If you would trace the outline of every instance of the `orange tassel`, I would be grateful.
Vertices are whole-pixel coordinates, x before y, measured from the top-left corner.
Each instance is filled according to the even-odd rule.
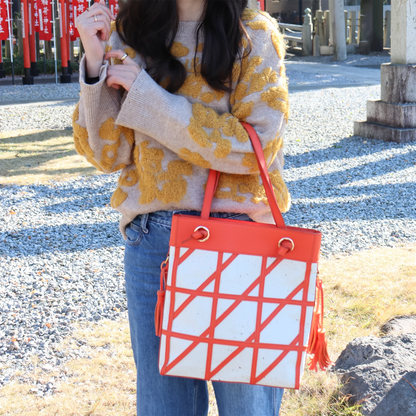
[[[164,303],[165,297],[165,291],[160,289],[157,293],[157,302],[155,312],[155,327],[156,335],[160,337],[162,332],[163,314]]]
[[[323,326],[323,314],[324,308],[323,291],[322,280],[318,278],[317,283],[317,297],[312,320],[312,325],[308,348],[307,353],[313,355],[308,369],[317,371],[318,369],[317,365],[319,364],[319,369],[324,370],[333,364],[329,356],[327,348],[327,343]]]
[[[165,297],[165,287],[168,270],[168,266],[169,262],[168,263],[169,255],[166,260],[161,264],[160,285],[160,289],[157,293],[157,301],[155,311],[155,331],[156,335],[160,337],[162,332],[163,317],[163,313]]]

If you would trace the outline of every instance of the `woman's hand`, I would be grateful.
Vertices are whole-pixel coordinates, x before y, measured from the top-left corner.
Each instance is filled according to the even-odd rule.
[[[128,56],[122,61],[122,65],[110,65],[107,70],[107,85],[114,88],[119,89],[121,85],[126,91],[129,91],[135,80],[141,71],[141,67],[136,63]],[[126,53],[122,50],[111,50],[105,54],[104,59],[108,60],[112,58],[116,58],[120,59]]]
[[[77,17],[76,24],[85,52],[88,77],[97,77],[102,64],[105,47],[105,43],[109,36],[111,23],[114,17],[109,9],[105,5],[105,0],[100,0],[100,3],[95,3],[86,11]]]

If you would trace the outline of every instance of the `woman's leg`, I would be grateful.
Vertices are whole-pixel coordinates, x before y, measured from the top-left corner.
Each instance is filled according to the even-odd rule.
[[[212,382],[214,389],[220,416],[278,416],[284,390],[279,388],[230,383]]]
[[[170,213],[166,213],[166,218],[159,214],[156,218],[153,214],[140,216],[132,222],[127,230],[128,240],[125,247],[125,268],[126,288],[131,339],[137,371],[137,416],[206,416],[208,412],[208,393],[205,381],[165,376],[160,376],[158,369],[159,339],[155,334],[154,315],[160,278],[160,265],[167,255],[169,246],[170,228]]]

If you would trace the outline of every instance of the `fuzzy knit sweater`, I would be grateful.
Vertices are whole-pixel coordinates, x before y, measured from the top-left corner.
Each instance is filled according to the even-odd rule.
[[[129,91],[122,94],[106,85],[106,76],[109,63],[105,61],[100,71],[99,82],[91,85],[85,83],[85,58],[80,63],[81,96],[73,116],[74,137],[76,150],[101,171],[110,172],[121,170],[117,188],[111,199],[111,205],[122,214],[120,229],[125,237],[125,228],[137,215],[162,210],[201,210],[209,169],[221,171],[219,185],[212,204],[212,212],[246,213],[256,222],[273,222],[250,139],[240,122],[247,122],[253,126],[261,141],[279,206],[282,212],[290,208],[290,196],[282,177],[283,162],[282,135],[289,115],[288,94],[284,63],[285,45],[273,19],[265,13],[245,8],[243,22],[252,42],[251,52],[247,57],[248,41],[243,39],[243,56],[234,63],[231,94],[211,89],[198,71],[203,43],[196,44],[196,22],[181,22],[171,52],[185,67],[188,75],[185,82],[176,94],[169,93],[147,74],[144,60],[131,48],[122,43],[113,24],[106,50],[122,49],[143,68]],[[197,51],[195,66],[193,60]]]

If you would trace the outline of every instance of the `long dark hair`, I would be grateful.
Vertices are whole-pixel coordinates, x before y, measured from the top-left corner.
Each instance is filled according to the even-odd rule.
[[[178,91],[183,84],[187,75],[185,67],[169,52],[172,46],[179,27],[179,21],[176,0],[125,0],[116,19],[116,26],[118,34],[123,42],[137,51],[146,60],[147,72],[159,84],[165,79],[167,83],[166,90],[172,93]],[[216,90],[229,91],[230,87],[227,84],[231,77],[233,66],[241,48],[243,34],[250,41],[241,19],[242,13],[247,4],[247,0],[205,0],[205,7],[204,16],[197,30],[196,39],[198,40],[202,29],[204,36],[204,45],[202,55],[200,72],[210,87]]]

